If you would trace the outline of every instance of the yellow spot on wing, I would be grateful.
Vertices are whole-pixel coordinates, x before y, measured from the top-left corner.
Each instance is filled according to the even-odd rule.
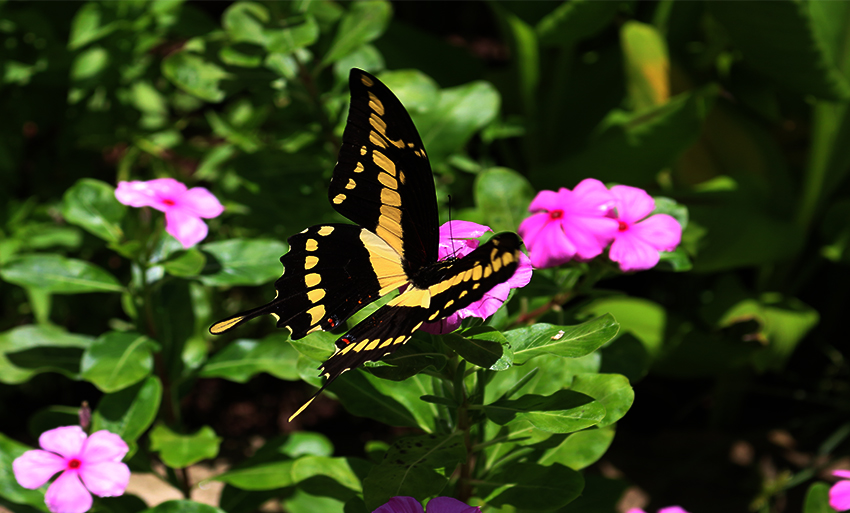
[[[410,336],[404,336],[404,335],[396,338],[393,342],[394,345],[400,344],[405,342],[409,337]]]
[[[384,204],[399,207],[401,206],[401,199],[399,193],[393,190],[387,189],[381,189],[381,202]]]
[[[370,341],[367,339],[358,343],[354,348],[355,351],[358,352],[362,351],[368,344]]]
[[[374,82],[369,77],[365,75],[361,75],[361,81],[365,86],[370,87],[374,85]]]
[[[321,275],[317,273],[313,273],[305,275],[305,285],[310,288],[317,286],[321,281]]]
[[[428,318],[428,321],[433,321],[439,317],[441,312],[439,310],[435,312]]]
[[[393,341],[392,339],[388,339],[386,340],[380,344],[379,348],[383,348],[390,345]]]
[[[502,266],[502,260],[500,259],[496,259],[492,261],[492,266],[494,271],[497,273]]]
[[[483,276],[484,278],[488,278],[492,273],[493,269],[490,265],[486,266],[483,272]]]
[[[502,257],[502,261],[504,265],[508,265],[514,261],[514,255],[510,253],[505,253]]]
[[[326,236],[331,234],[334,230],[334,227],[330,226],[323,226],[318,230],[318,234],[322,236]]]
[[[325,289],[314,289],[307,292],[308,299],[313,303],[320,301],[326,294]]]
[[[458,299],[460,299],[467,295],[468,291],[464,290],[459,294]]]
[[[290,422],[310,405],[315,398],[316,397],[314,397],[309,400],[302,406],[292,415],[289,417],[288,421]]]
[[[360,239],[369,254],[369,258],[370,264],[378,279],[380,288],[379,295],[383,295],[390,291],[394,290],[408,282],[407,277],[403,269],[400,254],[401,253],[397,251],[384,240],[374,233],[366,229],[361,229]]]
[[[374,113],[370,114],[370,122],[371,126],[377,130],[379,134],[386,136],[386,124],[379,116]]]
[[[385,112],[384,107],[381,101],[370,91],[369,94],[370,101],[369,104],[372,109],[380,116],[383,116]]]
[[[365,146],[361,146],[360,152],[361,156],[365,156],[368,151],[367,147],[364,145]]]
[[[316,239],[311,239],[306,240],[305,249],[308,251],[316,251],[318,248],[318,243]]]
[[[320,260],[316,257],[311,255],[306,257],[305,262],[305,270],[307,270],[311,269],[317,265],[319,261]]]
[[[397,180],[388,174],[383,172],[378,174],[378,181],[384,186],[394,190],[398,189],[398,184]]]
[[[381,148],[385,148],[387,147],[386,143],[382,137],[378,133],[374,131],[370,131],[369,139],[371,143]]]
[[[378,347],[378,346],[381,341],[380,339],[375,339],[369,344],[365,347],[365,350],[372,350]]]
[[[332,201],[333,201],[334,204],[341,204],[346,198],[347,197],[343,194],[338,194],[338,195],[334,197]]]
[[[356,182],[352,179],[349,178],[348,182],[345,187],[345,188],[350,190],[351,189],[355,188],[356,184]]]
[[[387,173],[392,176],[396,176],[396,168],[394,162],[385,155],[378,151],[374,151],[372,157],[373,157],[373,161]]]
[[[224,332],[231,328],[240,321],[244,319],[244,316],[241,316],[219,322],[215,324],[209,329],[212,334],[219,334]]]
[[[481,279],[483,270],[481,266],[477,266],[473,268],[473,273],[472,278],[475,282]]]
[[[401,213],[400,209],[392,206],[386,205],[382,205],[380,209],[381,216],[384,216],[394,221],[395,223],[400,225],[401,221]]]
[[[320,322],[324,316],[326,311],[325,307],[321,304],[307,310],[307,314],[311,315],[311,324],[316,324]]]
[[[454,300],[451,300],[447,302],[444,308],[447,309],[448,309],[454,304]]]
[[[389,302],[388,305],[392,306],[421,307],[427,309],[430,305],[431,293],[426,289],[420,289],[414,286],[409,288]]]
[[[364,171],[364,166],[361,162],[357,162],[356,166],[354,170],[355,173],[360,173]]]

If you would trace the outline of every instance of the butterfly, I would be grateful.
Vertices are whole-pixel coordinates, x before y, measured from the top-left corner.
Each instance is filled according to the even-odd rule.
[[[288,239],[290,250],[280,258],[285,272],[275,283],[276,297],[269,303],[214,323],[209,332],[218,335],[264,313],[276,317],[278,327],[288,328],[295,341],[315,331],[336,329],[358,310],[382,296],[403,287],[403,291],[335,341],[335,352],[319,369],[327,381],[289,420],[297,417],[337,376],[368,361],[376,361],[402,346],[423,323],[438,321],[481,299],[493,287],[510,279],[518,267],[521,240],[512,232],[499,233],[464,257],[438,260],[439,227],[435,186],[430,164],[418,132],[402,103],[383,83],[365,71],[352,68],[349,79],[351,102],[341,147],[328,192],[333,209],[356,224],[335,223],[313,226]]]

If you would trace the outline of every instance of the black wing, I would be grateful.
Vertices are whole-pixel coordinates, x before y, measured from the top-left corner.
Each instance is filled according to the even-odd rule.
[[[315,330],[329,330],[339,325],[362,307],[407,282],[399,257],[388,244],[367,230],[353,225],[341,224],[312,226],[289,239],[290,251],[281,258],[285,273],[275,282],[276,298],[267,304],[218,322],[209,329],[212,334],[220,334],[260,315],[269,314],[278,318],[277,326],[290,329],[293,339],[298,339]]]
[[[334,208],[347,218],[377,234],[391,246],[414,271],[437,261],[439,230],[435,187],[429,162],[419,135],[408,113],[393,93],[375,77],[359,69],[351,69],[349,81],[351,96],[350,109],[341,147],[329,190],[329,198]]]

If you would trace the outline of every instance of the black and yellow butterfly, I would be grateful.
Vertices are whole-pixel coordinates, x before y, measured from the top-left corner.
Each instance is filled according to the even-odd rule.
[[[515,233],[500,233],[464,257],[438,261],[439,228],[435,187],[429,162],[416,128],[402,104],[384,84],[363,70],[351,69],[350,77],[351,104],[342,144],[329,189],[329,198],[335,210],[357,224],[315,225],[288,239],[290,251],[280,258],[285,272],[275,283],[277,294],[272,302],[215,323],[209,331],[218,335],[258,315],[269,314],[277,318],[277,327],[288,327],[294,340],[316,331],[336,328],[365,305],[405,285],[405,290],[337,340],[335,352],[319,369],[328,381],[290,420],[304,410],[323,389],[344,372],[368,361],[376,361],[404,344],[423,323],[440,320],[482,298],[487,291],[510,278],[517,268],[521,241]]]

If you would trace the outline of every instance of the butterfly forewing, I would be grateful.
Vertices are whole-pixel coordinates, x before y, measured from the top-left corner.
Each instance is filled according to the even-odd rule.
[[[336,210],[349,219],[374,232],[396,250],[413,270],[436,262],[439,231],[435,188],[429,162],[420,138],[407,112],[392,92],[373,76],[360,70],[352,69],[350,76],[351,102],[342,145],[329,189],[329,199]]]

